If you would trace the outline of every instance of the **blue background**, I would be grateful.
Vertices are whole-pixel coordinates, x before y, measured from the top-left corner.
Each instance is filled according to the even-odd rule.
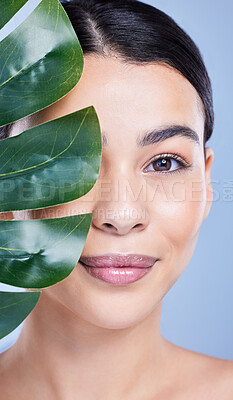
[[[215,126],[213,134],[206,146],[213,148],[215,155],[214,164],[212,170],[212,181],[214,192],[214,199],[210,213],[202,226],[194,253],[188,267],[163,300],[161,327],[161,332],[166,338],[179,346],[213,356],[233,360],[233,268],[233,172],[232,159],[233,143],[232,120],[233,62],[232,49],[233,27],[232,21],[233,3],[229,0],[223,2],[210,0],[153,0],[144,2],[152,5],[164,11],[174,19],[192,38],[198,46],[203,56],[212,82],[214,98],[215,116]],[[0,352],[4,350],[16,341],[21,327],[0,341]],[[24,17],[31,6],[38,4],[40,0],[29,0],[28,4],[23,13]],[[8,285],[1,285],[0,289],[9,290]],[[14,21],[19,22],[20,16]]]

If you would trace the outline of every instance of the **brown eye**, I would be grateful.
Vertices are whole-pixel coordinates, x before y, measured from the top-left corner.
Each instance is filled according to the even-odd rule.
[[[163,170],[168,171],[166,170],[170,170],[172,163],[170,159],[168,158],[162,158],[157,160],[156,160],[152,162],[152,164],[154,169],[159,171]]]
[[[153,159],[147,167],[145,171],[148,172],[148,171],[157,172],[165,172],[169,173],[174,172],[177,170],[182,169],[182,167],[186,167],[186,163],[179,158],[179,160],[175,157],[178,157],[174,155],[172,156],[160,156]],[[173,168],[172,170],[170,169]]]

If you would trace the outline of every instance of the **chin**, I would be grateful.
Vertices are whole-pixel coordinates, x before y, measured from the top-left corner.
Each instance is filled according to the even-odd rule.
[[[118,305],[110,303],[108,307],[106,306],[100,310],[96,308],[92,308],[88,314],[82,316],[92,324],[99,327],[106,329],[124,329],[129,328],[136,325],[146,318],[151,311],[151,305],[149,306],[146,304],[141,304],[140,308],[132,304],[128,300],[128,304]]]
[[[135,291],[130,293],[127,291],[112,292],[106,293],[106,291],[90,291],[85,288],[81,289],[80,287],[74,291],[74,286],[68,290],[59,290],[63,287],[58,288],[58,284],[48,290],[55,300],[53,307],[59,304],[65,306],[62,310],[70,310],[75,318],[79,319],[81,324],[107,329],[125,329],[136,325],[146,318],[156,307],[160,302],[160,298],[156,297],[154,292],[139,292]]]
[[[48,295],[47,299],[53,299],[52,308],[57,307],[58,310],[65,313],[70,310],[74,316],[80,320],[80,324],[86,324],[105,329],[126,329],[138,324],[148,316],[159,305],[167,290],[163,290],[166,285],[161,285],[162,282],[158,282],[156,278],[156,271],[152,272],[152,276],[147,275],[132,284],[116,286],[108,284],[90,276],[78,267],[74,269],[70,275],[64,280],[59,283],[44,290]],[[65,306],[60,309],[59,305]],[[160,307],[158,307],[158,312],[160,311]]]
[[[107,306],[100,308],[96,302],[95,306],[90,306],[86,304],[86,307],[83,309],[74,310],[77,316],[87,323],[99,328],[112,330],[125,329],[129,328],[136,325],[146,318],[151,311],[151,307],[146,307],[145,303],[140,309],[139,309],[133,305],[128,304],[122,305],[111,304],[112,302]],[[101,307],[101,301],[99,305]]]

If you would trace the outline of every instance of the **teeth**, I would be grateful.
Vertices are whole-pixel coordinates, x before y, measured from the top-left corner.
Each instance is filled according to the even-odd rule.
[[[120,271],[116,270],[118,271],[111,271],[111,274],[117,275],[121,274],[122,275],[132,275],[133,273],[133,271]]]

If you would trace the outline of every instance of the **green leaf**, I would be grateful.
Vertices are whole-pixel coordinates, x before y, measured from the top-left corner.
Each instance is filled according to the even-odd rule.
[[[1,12],[0,13],[0,29],[17,13],[28,0],[1,0],[0,3]]]
[[[42,288],[50,286],[66,278],[72,271],[81,255],[90,226],[92,218],[92,213],[87,214],[75,215],[70,217],[36,220],[10,221],[0,221],[0,281],[17,287],[30,288]]]
[[[67,15],[58,0],[42,0],[29,17],[4,39],[0,43],[0,127],[22,118],[50,105],[68,93],[77,83],[81,76],[83,69],[83,53],[78,39]]]
[[[86,194],[95,184],[99,172],[101,153],[101,137],[99,123],[94,108],[90,107],[72,114],[38,126],[17,136],[0,141],[0,211],[24,210],[47,207],[71,201]],[[0,42],[0,127],[32,114],[52,104],[67,94],[79,82],[83,69],[83,53],[77,37],[67,15],[58,0],[43,0],[36,8],[19,26]],[[51,286],[66,278],[75,267],[82,252],[92,219],[92,214],[82,214],[64,218],[21,221],[0,221],[0,281],[14,286],[37,289]],[[39,298],[41,292],[21,293],[0,293],[0,337],[4,337],[18,326],[32,310]],[[13,16],[22,1],[8,2],[4,5],[11,4],[4,12],[3,1],[0,5],[3,23]]]
[[[7,138],[0,141],[0,212],[7,211],[33,209],[56,205],[74,200],[86,194],[94,185],[98,177],[101,159],[101,134],[98,119],[94,107],[92,106],[37,126],[14,137]]]
[[[29,292],[25,293],[15,292],[0,292],[0,340],[7,335],[12,331],[17,328],[30,313],[36,305],[39,299],[41,292]]]

